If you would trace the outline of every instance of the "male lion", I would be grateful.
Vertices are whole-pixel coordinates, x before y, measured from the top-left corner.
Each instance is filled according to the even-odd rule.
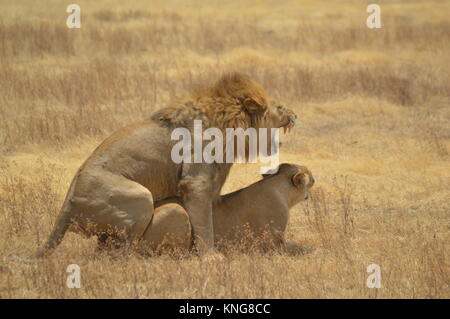
[[[293,125],[296,117],[289,109],[269,107],[264,89],[247,76],[234,73],[222,77],[215,85],[179,100],[169,106],[158,111],[148,120],[122,128],[114,133],[98,146],[80,168],[73,179],[53,230],[45,244],[34,256],[42,256],[59,244],[68,229],[87,235],[97,235],[100,244],[111,238],[128,243],[141,239],[153,216],[153,202],[180,195],[192,225],[197,250],[202,255],[214,247],[212,211],[213,200],[218,197],[232,164],[228,163],[186,163],[176,164],[171,158],[171,151],[175,141],[170,140],[173,128],[184,127],[192,130],[194,120],[203,120],[203,127],[217,127],[224,133],[226,128],[279,128]]]
[[[293,243],[285,243],[284,234],[289,218],[289,209],[298,203],[309,198],[309,192],[314,183],[314,179],[310,171],[305,167],[292,164],[280,164],[277,174],[269,175],[263,175],[263,179],[247,187],[222,196],[213,205],[213,213],[214,235],[217,243],[245,245],[245,240],[256,240],[256,246],[264,249],[273,248],[286,251],[291,254],[302,254],[309,250],[300,245]],[[157,252],[161,252],[179,249],[185,250],[190,249],[192,244],[191,227],[188,215],[182,206],[182,201],[178,198],[172,198],[154,204],[156,208],[152,223],[143,235],[142,248]]]

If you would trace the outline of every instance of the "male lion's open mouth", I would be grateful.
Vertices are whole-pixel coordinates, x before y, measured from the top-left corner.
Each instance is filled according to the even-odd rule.
[[[285,134],[287,130],[288,134],[293,127],[294,127],[295,123],[295,121],[291,119],[286,123],[287,124],[281,126],[280,129],[282,126],[284,135]]]
[[[283,128],[283,133],[290,132],[290,130],[294,127],[297,117],[297,115],[291,110],[281,105],[277,105],[276,108],[277,117],[281,120],[280,122],[286,121],[281,126],[280,124],[279,128]]]

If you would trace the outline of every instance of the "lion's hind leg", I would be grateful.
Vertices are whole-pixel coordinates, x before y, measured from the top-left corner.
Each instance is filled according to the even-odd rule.
[[[179,251],[188,251],[192,245],[192,231],[189,216],[183,207],[175,203],[169,203],[156,208],[154,214],[151,224],[145,232],[143,238],[143,244],[150,250],[157,253]]]
[[[117,248],[129,245],[140,241],[145,231],[151,222],[154,210],[153,199],[151,192],[143,186],[124,177],[110,174],[90,175],[90,180],[94,181],[83,195],[75,199],[73,204],[77,212],[75,221],[86,234],[91,235],[97,235],[99,244],[99,248]]]

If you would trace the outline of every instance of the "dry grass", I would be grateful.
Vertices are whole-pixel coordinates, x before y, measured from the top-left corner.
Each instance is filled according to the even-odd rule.
[[[0,298],[33,297],[190,297],[381,298],[449,298],[449,273],[448,250],[449,243],[450,51],[449,1],[381,1],[383,30],[370,30],[365,27],[366,3],[359,1],[250,1],[246,2],[202,1],[139,1],[106,6],[103,2],[77,1],[82,9],[82,29],[69,30],[65,26],[65,7],[55,0],[37,6],[23,0],[0,4]],[[287,238],[317,249],[313,254],[297,257],[275,254],[271,255],[231,253],[225,262],[203,261],[194,256],[177,260],[168,256],[145,258],[127,252],[114,256],[95,252],[95,240],[68,234],[53,255],[43,260],[27,262],[6,260],[5,256],[14,252],[29,254],[41,244],[49,233],[74,172],[99,142],[115,129],[149,115],[151,111],[202,83],[212,82],[221,73],[233,69],[243,70],[262,82],[274,99],[278,99],[298,111],[302,123],[292,135],[282,136],[284,145],[281,161],[309,165],[317,179],[313,200],[293,208]],[[245,186],[258,178],[258,165],[236,165],[224,189],[228,191]],[[82,289],[68,289],[65,284],[67,264],[80,264]],[[366,288],[367,266],[374,262],[382,268],[382,289]]]

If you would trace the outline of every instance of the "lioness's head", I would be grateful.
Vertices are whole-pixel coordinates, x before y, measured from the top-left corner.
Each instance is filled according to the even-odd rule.
[[[314,184],[315,181],[311,172],[307,167],[294,164],[283,163],[279,165],[278,170],[276,174],[263,174],[264,178],[271,176],[283,176],[283,178],[286,178],[290,186],[289,191],[288,197],[289,203],[289,208],[301,201],[307,200],[310,196],[310,190]]]
[[[300,201],[309,199],[310,194],[310,190],[314,184],[315,181],[310,171],[307,167],[295,165],[296,170],[297,169],[296,173],[292,174],[291,179],[292,184],[294,188],[293,196],[295,201]]]

